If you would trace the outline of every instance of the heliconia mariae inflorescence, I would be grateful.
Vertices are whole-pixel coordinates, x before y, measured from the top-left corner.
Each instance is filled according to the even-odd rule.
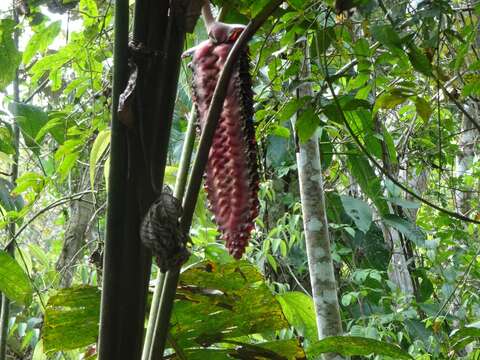
[[[252,83],[249,71],[248,49],[244,49],[239,57],[232,74],[210,151],[205,176],[205,186],[210,208],[221,233],[221,237],[226,241],[226,246],[232,256],[239,259],[244,253],[254,226],[254,221],[258,214],[258,197],[259,179],[257,165],[257,149],[253,119],[253,98]],[[196,106],[200,130],[204,128],[208,111],[217,82],[228,55],[238,37],[245,27],[241,25],[231,25],[213,21],[208,4],[204,5],[204,15],[210,38],[184,54],[193,57],[190,67],[193,71],[193,100]]]

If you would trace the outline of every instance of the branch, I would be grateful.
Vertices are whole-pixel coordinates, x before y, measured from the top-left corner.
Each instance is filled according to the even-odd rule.
[[[355,134],[355,133],[348,122],[342,109],[331,83],[327,79],[327,84],[337,108],[346,127],[352,137],[360,149],[375,166],[389,179],[396,185],[404,191],[409,194],[414,198],[436,210],[444,213],[454,218],[467,222],[476,224],[480,224],[480,221],[470,218],[458,213],[441,207],[420,196],[408,188],[392,176],[388,172],[369,152],[364,145]]]

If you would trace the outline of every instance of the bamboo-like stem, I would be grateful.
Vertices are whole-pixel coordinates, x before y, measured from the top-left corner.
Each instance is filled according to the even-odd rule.
[[[181,226],[185,232],[189,232],[192,221],[198,195],[201,185],[210,149],[212,144],[215,131],[226,95],[227,89],[234,66],[239,56],[250,39],[266,20],[270,15],[283,1],[281,0],[273,0],[265,6],[263,10],[253,19],[249,23],[237,40],[227,58],[222,71],[217,82],[207,116],[204,128],[200,139],[197,153],[192,168],[183,205],[183,215],[181,219]],[[159,320],[156,332],[153,359],[162,358],[168,333],[171,314],[175,294],[180,271],[180,268],[167,272],[160,308]]]
[[[188,175],[188,171],[194,146],[195,132],[196,109],[193,105],[189,116],[187,129],[181,155],[174,192],[174,196],[178,199],[182,199],[184,194]],[[159,271],[156,281],[155,289],[150,310],[144,345],[142,355],[142,360],[147,360],[152,359],[154,344],[154,337],[159,318],[159,311],[165,281],[165,273]]]
[[[9,312],[10,300],[3,293],[1,296],[0,323],[0,360],[6,360],[6,346],[8,335]],[[19,136],[20,132],[18,123],[15,118],[13,121],[13,131],[14,135],[13,144],[14,147],[13,162],[11,170],[11,180],[12,184],[15,184],[18,177],[19,149]],[[13,100],[16,102],[20,102],[19,84],[19,72],[17,67],[13,84]],[[16,226],[15,222],[11,222],[8,227],[9,238],[13,239],[16,231]],[[14,241],[10,241],[6,249],[9,254],[13,255],[14,251],[15,243]],[[13,35],[14,37],[14,45],[17,50],[18,48],[19,33],[16,28]],[[18,15],[14,5],[13,7],[13,18],[16,24],[19,20]]]

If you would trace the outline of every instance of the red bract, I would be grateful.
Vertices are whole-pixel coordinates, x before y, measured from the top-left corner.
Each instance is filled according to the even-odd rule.
[[[258,214],[258,191],[259,181],[257,169],[257,163],[255,133],[253,125],[253,96],[251,80],[248,69],[248,53],[244,51],[235,65],[209,155],[205,177],[205,185],[210,206],[223,238],[231,255],[238,259],[242,256],[248,243],[255,219]],[[239,35],[237,31],[232,33],[234,38],[230,37],[224,43],[214,43],[210,40],[205,41],[195,48],[193,55],[192,67],[194,75],[194,100],[197,110],[200,127],[203,129],[209,107],[218,78],[233,44],[233,40]]]

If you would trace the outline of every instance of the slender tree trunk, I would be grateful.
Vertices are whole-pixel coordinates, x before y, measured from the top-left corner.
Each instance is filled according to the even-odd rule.
[[[316,134],[305,143],[299,143],[296,157],[298,170],[304,227],[311,285],[315,308],[319,339],[331,336],[339,335],[343,333],[338,300],[337,288],[330,246],[330,239],[325,207],[325,201],[323,189],[323,178],[320,157],[318,138]],[[309,77],[310,71],[308,48],[305,43],[304,50],[305,58],[303,66],[302,77],[305,79]],[[298,90],[298,97],[313,96],[313,91],[310,83],[303,83]],[[338,354],[324,354],[324,359],[343,359]],[[295,119],[292,124],[295,126]]]
[[[75,266],[83,253],[83,249],[85,246],[85,240],[88,236],[90,225],[95,212],[94,198],[93,193],[88,193],[79,200],[73,201],[70,207],[70,218],[64,236],[64,241],[61,253],[56,263],[56,269],[59,273],[60,278],[59,282],[59,286],[63,288],[70,287],[72,283],[75,272]],[[78,187],[78,191],[84,191],[90,189],[89,172],[85,170]],[[102,174],[101,170],[96,172],[101,176],[96,175],[97,184],[100,179]]]

